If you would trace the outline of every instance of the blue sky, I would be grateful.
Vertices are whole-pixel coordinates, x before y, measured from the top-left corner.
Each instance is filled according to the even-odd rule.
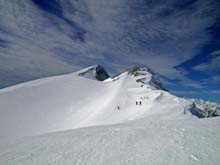
[[[101,64],[112,74],[116,74],[134,66],[150,67],[159,75],[166,86],[171,92],[179,96],[185,97],[200,98],[220,102],[220,2],[217,0],[186,0],[182,1],[176,0],[159,1],[145,0],[112,0],[110,1],[92,0],[0,0],[0,86],[1,88],[37,78],[73,72],[84,67],[96,64]]]
[[[186,97],[194,97],[201,98],[209,100],[213,100],[219,102],[220,98],[220,90],[219,92],[220,86],[220,49],[219,51],[220,45],[220,23],[215,23],[207,30],[209,30],[211,38],[209,41],[203,44],[199,48],[199,52],[191,59],[190,59],[176,67],[179,69],[183,69],[185,72],[188,78],[196,82],[197,83],[190,85],[194,88],[186,88],[186,92],[185,92],[177,85],[172,85],[169,87],[175,91],[173,92]],[[173,82],[176,83],[176,81]]]

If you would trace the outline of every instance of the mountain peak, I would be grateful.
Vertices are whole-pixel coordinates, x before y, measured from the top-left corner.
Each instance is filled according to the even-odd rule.
[[[167,91],[167,88],[166,90],[163,84],[160,80],[152,70],[148,68],[135,67],[133,68],[132,68],[128,70],[128,74],[133,76],[138,78],[137,79],[136,81],[143,84],[148,84],[152,86],[156,89],[158,89],[162,90]]]
[[[148,68],[134,67],[130,69],[129,68],[128,73],[131,75],[137,76],[141,75],[145,75],[146,71],[147,72],[155,74]]]
[[[80,76],[81,76],[91,79],[97,79],[95,80],[103,81],[110,77],[109,75],[104,68],[105,67],[103,67],[100,65],[96,65],[89,67],[81,70],[76,73]]]

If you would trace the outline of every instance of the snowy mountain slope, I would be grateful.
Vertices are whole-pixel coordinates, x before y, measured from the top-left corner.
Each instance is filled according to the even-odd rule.
[[[45,78],[25,83],[0,90],[0,164],[32,165],[37,164],[62,164],[66,165],[71,164],[89,164],[93,165],[102,164],[150,164],[154,165],[163,164],[168,164],[172,165],[181,164],[218,165],[220,161],[219,156],[220,149],[219,132],[220,117],[215,118],[199,119],[191,114],[186,108],[193,104],[193,100],[182,99],[171,94],[165,89],[160,81],[153,72],[148,69],[140,68],[133,68],[115,77],[106,79],[105,81],[98,81],[94,79],[94,68],[97,66],[93,66],[74,73],[60,76]]]
[[[1,121],[1,136],[7,135],[28,134],[46,132],[50,130],[57,130],[62,124],[62,122],[68,120],[68,119],[72,113],[77,113],[79,108],[83,108],[84,102],[89,105],[89,99],[96,96],[96,91],[102,90],[102,84],[98,82],[94,81],[87,80],[88,84],[83,78],[70,75],[65,75],[56,77],[38,80],[30,82],[9,88],[1,90],[0,99]],[[80,84],[81,88],[78,88]],[[83,87],[84,93],[82,90]]]
[[[112,79],[109,79],[103,82],[89,79],[78,75],[83,72],[81,71],[71,74],[60,76],[41,79],[29,82],[23,84],[0,90],[0,127],[1,137],[9,137],[39,134],[54,131],[83,127],[99,125],[113,124],[125,122],[153,115],[163,114],[166,116],[183,116],[184,106],[190,104],[189,101],[178,98],[159,88],[161,85],[159,81],[155,81],[155,76],[147,70],[140,70],[141,74],[136,76],[127,71]],[[145,82],[139,82],[141,78]],[[151,83],[153,79],[155,83]]]
[[[173,165],[205,165],[209,164],[214,165],[218,165],[220,161],[219,152],[220,154],[220,142],[219,138],[220,126],[219,128],[220,118],[209,118],[200,120],[196,118],[193,119],[161,120],[160,116],[145,119],[125,124],[85,128],[53,133],[35,137],[24,138],[15,142],[0,144],[0,164],[32,165],[39,164],[48,164],[59,165],[57,164],[69,165],[76,164],[83,165],[87,164],[92,165],[120,165],[128,164],[135,165],[145,164],[154,165],[166,164]]]

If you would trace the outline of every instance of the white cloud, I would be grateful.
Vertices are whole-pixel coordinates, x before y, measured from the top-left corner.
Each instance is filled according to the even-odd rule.
[[[214,58],[209,61],[210,62],[200,64],[194,67],[192,68],[197,71],[204,72],[205,74],[209,74],[213,75],[216,74],[220,75],[220,56],[215,58]]]
[[[78,68],[97,63],[105,64],[110,71],[114,72],[118,72],[135,65],[149,66],[162,75],[172,79],[183,79],[185,75],[181,70],[177,70],[175,67],[183,62],[192,58],[198,51],[197,47],[209,41],[211,35],[205,30],[217,20],[216,16],[219,9],[214,0],[200,0],[193,2],[190,6],[186,7],[187,1],[168,1],[164,2],[156,1],[136,0],[114,0],[110,1],[90,0],[79,1],[71,0],[62,0],[60,4],[63,10],[63,15],[64,19],[43,11],[31,1],[21,0],[7,1],[9,0],[1,0],[0,3],[1,8],[0,13],[0,39],[10,42],[5,49],[0,47],[0,69],[5,71],[13,76],[15,72],[17,76],[25,74],[30,77],[39,76],[50,75],[73,71]],[[81,42],[77,37],[80,28],[87,33],[82,34],[86,42]],[[118,70],[110,69],[117,66]],[[1,79],[5,75],[0,75]]]
[[[220,96],[220,90],[212,90],[211,93],[215,94],[219,94]]]
[[[216,50],[211,53],[209,54],[213,57],[220,56],[220,50]]]

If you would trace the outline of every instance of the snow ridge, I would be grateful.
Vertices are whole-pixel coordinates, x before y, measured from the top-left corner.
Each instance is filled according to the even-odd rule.
[[[152,116],[159,116],[165,118],[181,118],[190,117],[195,114],[191,112],[189,108],[194,104],[192,100],[185,99],[176,97],[168,92],[151,69],[135,67],[115,77],[111,78],[102,66],[96,65],[91,67],[86,68],[74,73],[31,81],[26,83],[0,90],[0,127],[2,135],[6,137],[34,135],[50,132],[91,126],[117,124],[120,123],[126,123],[134,120],[138,120],[144,118],[149,118]],[[210,112],[210,106],[206,106],[204,113]],[[220,110],[215,110],[212,114],[217,116]],[[190,115],[184,115],[186,111],[190,112]],[[210,117],[213,115],[205,115],[205,117]]]
[[[167,91],[167,88],[166,90],[163,84],[153,71],[151,69],[147,68],[133,67],[135,68],[129,69],[128,73],[135,76],[144,76],[136,81],[139,82],[140,82],[144,84],[149,84],[156,89]],[[147,80],[146,75],[150,75],[150,79],[148,79]]]
[[[218,165],[220,161],[219,156],[220,149],[219,132],[220,117],[210,118],[202,120],[198,120],[191,112],[189,108],[194,104],[202,110],[211,109],[216,110],[216,105],[208,102],[204,102],[180,98],[173,95],[166,91],[162,84],[151,70],[144,68],[134,68],[112,78],[109,78],[104,81],[99,81],[95,78],[97,66],[93,66],[75,73],[32,81],[16,86],[10,87],[0,93],[0,164],[32,165],[39,164],[52,164],[56,165],[61,164],[67,165],[72,164],[89,164],[93,165],[102,164],[132,164],[172,164],[207,164]]]

